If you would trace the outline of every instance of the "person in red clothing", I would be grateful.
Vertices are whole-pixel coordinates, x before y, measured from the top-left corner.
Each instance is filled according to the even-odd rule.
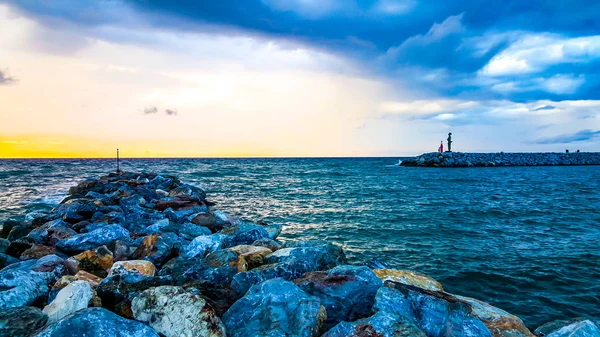
[[[442,153],[443,151],[443,140],[442,142],[441,140],[440,145],[438,149],[438,152]]]

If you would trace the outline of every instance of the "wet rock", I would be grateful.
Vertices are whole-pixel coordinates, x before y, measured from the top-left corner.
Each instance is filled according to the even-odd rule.
[[[531,332],[526,328],[520,319],[488,304],[467,298],[456,296],[442,292],[432,291],[387,280],[384,285],[398,290],[409,304],[411,309],[404,315],[428,335],[443,336],[449,336],[447,331],[452,331],[452,336],[488,336],[501,337],[532,336]]]
[[[35,259],[37,259],[47,255],[56,254],[56,249],[53,247],[35,244],[21,253],[20,258],[24,260]]]
[[[271,279],[280,278],[289,281],[300,278],[307,272],[315,271],[314,265],[306,261],[295,260],[297,261],[278,263],[263,265],[254,269],[245,272],[241,272],[234,275],[231,281],[231,288],[235,290],[238,294],[240,296],[246,293],[250,288],[252,286]]]
[[[168,276],[160,277],[151,277],[138,274],[120,274],[107,277],[98,286],[96,290],[102,301],[103,306],[108,309],[115,312],[124,317],[132,317],[131,306],[131,302],[133,298],[143,291],[150,288],[166,285],[172,285],[172,278]]]
[[[57,242],[56,247],[67,252],[80,252],[88,250],[92,250],[103,245],[108,245],[117,240],[129,240],[129,231],[118,225],[108,225],[108,226],[100,228],[85,234],[79,234]]]
[[[322,270],[330,269],[338,265],[347,263],[345,255],[343,251],[340,247],[329,244],[324,245],[320,245],[303,247],[287,248],[280,249],[265,258],[265,262],[270,264],[275,263],[288,262],[295,262],[302,261],[309,264],[309,271]]]
[[[10,241],[6,239],[1,239],[0,237],[0,254],[4,254],[5,253],[7,249],[10,244]]]
[[[283,227],[283,225],[279,224],[268,224],[263,222],[259,222],[256,224],[263,226],[263,227],[267,232],[269,236],[269,239],[274,240],[281,234]]]
[[[188,292],[181,287],[169,286],[162,286],[149,289],[143,292],[134,298],[132,302],[132,311],[135,319],[147,323],[159,333],[167,337],[226,337],[225,329],[219,318],[212,308],[202,296]]]
[[[49,232],[60,228],[63,229],[70,229],[68,224],[64,221],[60,219],[48,222],[37,228],[32,230],[28,233],[27,237],[33,239],[35,243],[41,244],[46,243],[49,237]]]
[[[96,288],[103,279],[93,274],[89,273],[85,271],[80,271],[74,276],[76,280],[80,280],[89,283],[92,288]]]
[[[58,293],[55,299],[48,305],[44,307],[43,312],[47,314],[49,325],[68,315],[80,310],[87,308],[89,302],[93,296],[93,292],[90,284],[84,281],[77,280],[69,284],[61,290]]]
[[[71,258],[78,262],[78,269],[83,270],[103,278],[107,276],[107,271],[112,267],[113,263],[113,255],[111,251],[105,246],[101,246],[93,250],[85,251],[74,256]]]
[[[556,321],[544,324],[536,329],[534,333],[539,337],[600,337],[600,330],[597,324],[594,324],[592,321],[581,318],[576,318],[578,319]]]
[[[308,337],[317,336],[326,318],[325,308],[321,306],[318,299],[308,295],[292,283],[281,279],[273,279],[254,286],[250,289],[246,295],[235,303],[231,307],[222,317],[229,337],[266,336],[297,336]]]
[[[103,308],[87,308],[64,318],[56,323],[49,326],[36,335],[36,337],[62,337],[66,336],[75,337],[106,337],[110,336],[121,337],[160,337],[153,329],[142,323],[135,321],[123,318]]]
[[[45,325],[48,319],[48,318],[39,308],[31,307],[16,307],[18,308],[2,309],[0,311],[0,336],[15,337],[27,337]]]
[[[192,281],[202,281],[214,287],[221,287],[229,285],[233,277],[238,271],[238,266],[237,262],[232,265],[224,261],[220,255],[218,259],[213,259],[207,263],[204,259],[193,258],[189,259],[181,257],[173,259],[163,266],[159,273],[162,276],[171,275],[178,286]],[[237,259],[237,254],[230,252],[230,255]]]
[[[7,237],[7,239],[11,242],[24,237],[27,236],[32,229],[31,224],[22,223],[12,227]]]
[[[383,281],[393,281],[421,288],[428,290],[437,291],[443,291],[443,288],[441,284],[435,280],[425,275],[410,271],[404,270],[382,269],[374,269],[373,272]]]
[[[314,272],[306,273],[303,278],[294,280],[294,283],[307,293],[318,298],[327,311],[327,326],[331,327],[336,324],[342,321],[352,321],[369,316],[372,308],[375,302],[375,296],[379,288],[383,286],[382,282],[368,267],[346,266],[339,266],[325,272]]]
[[[134,273],[146,276],[154,276],[156,268],[152,262],[144,260],[130,260],[128,261],[123,261],[115,262],[110,270],[109,275],[115,275],[119,274]]]
[[[255,241],[262,239],[271,238],[269,232],[265,228],[265,226],[262,226],[251,223],[246,222],[238,225],[223,229],[219,233],[223,235],[222,247],[226,248],[235,246],[240,245],[249,245]]]
[[[196,225],[192,223],[186,222],[181,227],[177,229],[176,233],[181,237],[187,240],[192,240],[198,236],[207,235],[211,235],[212,233],[207,227]]]
[[[357,337],[361,336],[365,337],[369,336],[376,337],[428,337],[425,333],[416,326],[416,322],[412,321],[410,317],[406,317],[406,313],[410,312],[410,308],[409,304],[397,290],[383,287],[378,290],[376,297],[376,303],[373,309],[375,313],[373,316],[361,319],[351,322],[341,322],[322,336],[325,337]]]
[[[44,301],[48,294],[51,285],[55,283],[57,279],[61,277],[66,270],[62,259],[55,255],[49,255],[36,260],[30,260],[9,265],[0,271],[0,308],[10,308],[35,304],[39,304]]]
[[[128,260],[131,256],[134,250],[125,243],[124,241],[120,240],[115,240],[111,246],[111,250],[113,253],[113,261],[119,261]]]
[[[221,248],[223,240],[223,235],[219,234],[212,234],[214,235],[200,236],[196,238],[185,247],[184,247],[182,252],[182,256],[188,258],[198,257],[203,258],[207,254],[211,252],[215,251]]]
[[[192,218],[191,221],[193,224],[205,227],[209,229],[212,233],[216,233],[224,228],[224,223],[219,223],[218,218],[214,214],[210,213],[199,213]]]
[[[20,262],[20,260],[16,258],[6,254],[0,254],[0,269],[2,269],[9,265]]]
[[[13,228],[22,224],[21,222],[12,220],[5,220],[2,224],[0,228],[0,238],[4,238],[4,239],[8,238],[8,236],[10,232]]]
[[[19,258],[22,253],[33,246],[35,243],[33,239],[27,237],[23,237],[10,242],[10,243],[6,250],[6,254],[15,257]]]

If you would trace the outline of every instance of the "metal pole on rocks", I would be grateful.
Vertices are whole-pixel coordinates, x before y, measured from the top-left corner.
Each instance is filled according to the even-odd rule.
[[[119,174],[121,173],[120,169],[119,154],[119,150],[117,147],[117,168],[116,173]]]

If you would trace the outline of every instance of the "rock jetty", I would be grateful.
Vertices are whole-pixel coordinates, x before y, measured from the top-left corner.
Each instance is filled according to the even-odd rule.
[[[480,301],[446,292],[441,284],[427,276],[410,271],[386,269],[382,264],[348,264],[342,248],[321,240],[291,241],[277,240],[283,226],[245,220],[216,210],[202,189],[184,183],[172,176],[143,173],[122,173],[84,181],[70,189],[70,195],[48,214],[29,222],[5,221],[0,230],[0,336],[23,337],[94,336],[149,337],[275,337],[279,336],[310,337],[400,337],[404,336],[437,337],[455,336],[474,337],[567,337],[600,337],[598,321],[575,319],[549,323],[531,332],[518,317]]]
[[[546,153],[487,153],[433,152],[423,154],[416,157],[403,160],[399,165],[404,166],[433,167],[484,167],[507,166],[550,166],[573,165],[600,165],[600,152]]]

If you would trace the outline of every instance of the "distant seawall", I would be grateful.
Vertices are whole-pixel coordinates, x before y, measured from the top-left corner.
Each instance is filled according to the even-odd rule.
[[[409,159],[403,160],[400,165],[405,166],[432,167],[482,167],[505,166],[551,166],[574,165],[600,165],[600,152],[544,153],[477,153],[445,152],[443,153],[434,152],[423,154]]]

